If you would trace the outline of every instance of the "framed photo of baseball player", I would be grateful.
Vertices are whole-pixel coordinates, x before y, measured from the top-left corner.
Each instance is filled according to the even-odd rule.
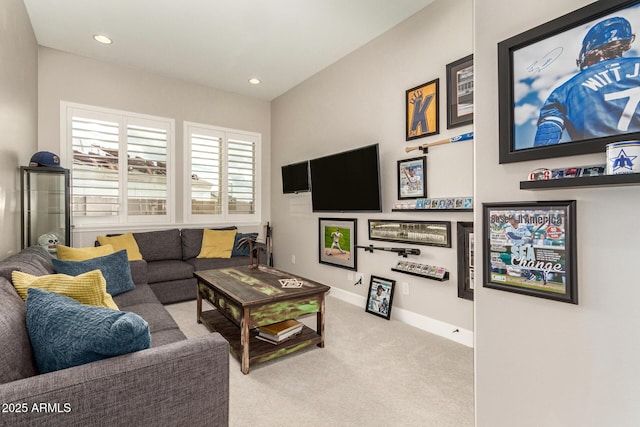
[[[578,304],[577,286],[576,221],[576,200],[563,201],[488,203],[483,203],[483,283],[485,288],[491,288],[575,304]]]
[[[439,79],[436,79],[410,89],[406,91],[406,141],[433,135],[439,134]]]
[[[640,0],[616,0],[595,2],[568,14],[498,43],[499,117],[499,163],[506,163],[600,152],[604,153],[607,143],[640,138],[640,41],[636,40],[636,34],[640,29]]]
[[[375,276],[371,276],[369,289],[366,308],[366,312],[382,317],[389,320],[391,312],[394,290],[396,281]]]
[[[357,270],[357,219],[319,218],[319,263],[352,270]]]
[[[427,197],[426,184],[426,156],[402,160],[398,160],[398,200],[409,199],[423,198]]]
[[[473,98],[474,84],[473,61],[473,56],[472,54],[446,65],[447,89],[447,128],[449,129],[473,123]]]

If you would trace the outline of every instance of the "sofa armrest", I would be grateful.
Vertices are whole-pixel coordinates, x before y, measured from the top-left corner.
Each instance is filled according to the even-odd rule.
[[[2,425],[38,425],[57,426],[80,425],[152,425],[227,426],[229,411],[229,345],[220,334],[214,333],[46,374],[39,375],[0,385],[0,399],[2,404],[16,404],[8,407],[26,411],[2,413]]]

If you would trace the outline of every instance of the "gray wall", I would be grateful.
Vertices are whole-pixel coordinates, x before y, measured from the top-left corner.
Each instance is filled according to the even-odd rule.
[[[640,340],[638,336],[640,290],[637,265],[639,251],[635,246],[640,239],[637,217],[640,206],[640,187],[589,188],[548,191],[520,191],[519,184],[532,169],[574,166],[604,163],[604,154],[580,156],[498,165],[498,116],[497,43],[588,4],[586,0],[541,1],[475,0],[474,23],[476,94],[476,194],[478,202],[576,199],[578,204],[577,221],[579,306],[478,287],[475,294],[476,324],[476,383],[477,425],[481,427],[640,426],[640,363]],[[476,225],[481,223],[481,211],[475,211]],[[476,244],[477,260],[481,259],[481,246]],[[475,277],[482,277],[481,267]]]
[[[399,258],[390,252],[368,253],[358,249],[358,271],[365,275],[365,284],[357,287],[350,271],[318,263],[318,217],[356,218],[358,222],[358,245],[373,243],[377,246],[399,246],[395,243],[368,240],[367,219],[446,220],[452,222],[454,243],[456,221],[472,221],[472,213],[390,212],[397,200],[397,161],[422,155],[419,151],[406,154],[405,147],[438,140],[472,130],[471,126],[447,130],[446,125],[446,80],[445,65],[472,53],[472,0],[436,1],[383,35],[312,77],[272,102],[272,207],[276,266],[331,285],[333,294],[364,306],[370,276],[375,275],[397,280],[392,312],[393,317],[471,345],[473,325],[473,303],[457,297],[456,248],[419,247],[423,253],[410,261],[443,266],[450,270],[451,279],[443,283],[390,271]],[[380,143],[383,213],[319,214],[312,212],[309,193],[283,196],[280,167],[284,165],[371,144]],[[473,142],[431,148],[427,162],[427,189],[429,197],[470,196],[473,192]],[[405,142],[405,90],[440,78],[440,135]],[[402,282],[409,282],[409,296],[402,293]]]
[[[270,138],[271,132],[270,103],[220,90],[202,86],[123,66],[102,62],[44,47],[39,47],[38,135],[40,148],[60,153],[60,101],[66,101],[165,117],[175,119],[176,165],[176,194],[179,207],[176,211],[177,222],[182,223],[183,166],[183,121],[188,121],[229,128],[262,133],[262,178],[262,212],[265,223],[270,218]],[[98,232],[104,233],[104,229],[86,228],[84,233],[76,228],[73,237],[73,246],[92,245]]]
[[[0,146],[0,228],[4,231],[0,244],[0,259],[20,249],[20,177],[18,167],[22,165],[28,165],[31,156],[37,149],[37,47],[37,43],[24,4],[21,0],[3,0],[0,4],[0,66]]]

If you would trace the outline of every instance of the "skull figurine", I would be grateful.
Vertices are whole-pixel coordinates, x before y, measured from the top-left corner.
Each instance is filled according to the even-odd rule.
[[[38,238],[38,244],[43,247],[50,251],[55,251],[59,241],[58,237],[55,234],[51,233],[47,233],[42,235]]]

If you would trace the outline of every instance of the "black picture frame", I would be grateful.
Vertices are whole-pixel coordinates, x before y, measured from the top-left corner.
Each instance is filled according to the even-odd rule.
[[[458,297],[470,300],[474,299],[475,276],[474,271],[474,243],[473,222],[457,222],[457,255],[458,293]]]
[[[422,221],[400,220],[372,219],[368,219],[369,239],[383,241],[405,243],[449,248],[452,246],[451,241],[451,221]]]
[[[406,117],[405,121],[406,129],[406,141],[412,140],[438,134],[439,132],[439,78],[428,82],[407,90],[405,94],[405,99]]]
[[[426,180],[427,174],[426,156],[408,159],[398,160],[397,165],[398,200],[423,198],[427,197],[427,184]]]
[[[319,263],[352,270],[357,270],[357,219],[331,218],[319,218]]]
[[[474,84],[473,61],[473,53],[465,57],[446,65],[447,105],[447,128],[450,129],[474,123],[473,122],[473,114],[474,106],[473,102]]]
[[[561,201],[487,203],[483,203],[483,287],[490,288],[574,304],[578,304],[577,281],[576,200]]]
[[[565,129],[559,144],[533,146],[539,114],[550,93],[571,77],[590,71],[588,65],[583,73],[576,64],[584,38],[590,28],[605,19],[613,16],[626,18],[630,23],[634,33],[640,31],[640,18],[636,18],[640,0],[612,0],[596,2],[498,43],[499,121],[499,164],[600,152],[604,152],[607,143],[640,138],[640,116],[638,112],[626,131],[624,122],[612,120],[620,130],[613,132],[609,128],[596,134],[592,132],[579,133],[573,132],[572,138]],[[622,115],[622,108],[631,104],[632,97],[608,99],[609,108],[601,115]],[[596,93],[599,87],[616,80],[616,75],[611,76],[594,77],[587,86]],[[592,123],[595,115],[579,109],[575,122],[579,128],[580,122],[589,123],[578,118],[588,116]],[[637,40],[624,56],[640,56],[640,44]],[[561,122],[556,118],[554,123],[563,123],[566,127],[571,121],[571,116],[564,116]],[[591,99],[584,99],[575,105],[586,106],[594,104]],[[590,70],[595,73],[597,66]],[[604,119],[598,123],[606,123]],[[553,116],[557,113],[548,112]]]
[[[365,310],[367,312],[386,319],[389,320],[390,318],[396,281],[372,275],[370,281],[368,295]]]

